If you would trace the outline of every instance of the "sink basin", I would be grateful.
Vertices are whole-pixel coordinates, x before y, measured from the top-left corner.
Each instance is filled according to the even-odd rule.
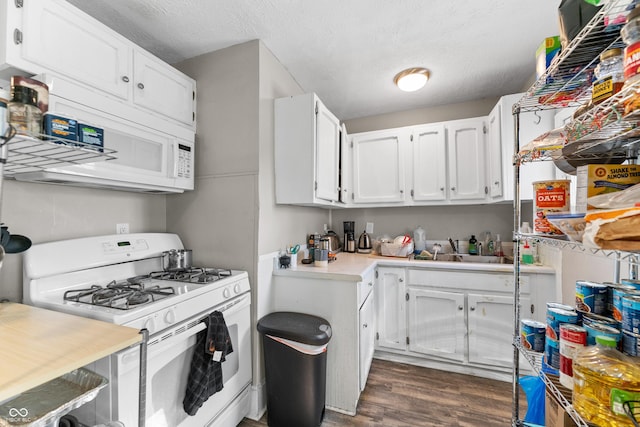
[[[498,263],[496,264],[508,263],[504,257],[492,256],[473,255],[463,254],[456,255],[461,262],[482,263]]]

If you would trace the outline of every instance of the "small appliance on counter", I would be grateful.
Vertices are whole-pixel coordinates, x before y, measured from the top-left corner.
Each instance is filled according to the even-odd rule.
[[[356,253],[355,228],[355,221],[343,221],[344,235],[344,249],[343,247],[344,252],[352,253]]]
[[[359,236],[357,252],[359,253],[368,254],[372,252],[372,243],[369,234],[365,231]]]

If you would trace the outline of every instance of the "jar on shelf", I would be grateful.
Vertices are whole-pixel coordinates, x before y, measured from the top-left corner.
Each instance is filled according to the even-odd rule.
[[[13,126],[18,134],[37,136],[41,133],[42,125],[42,113],[37,104],[37,92],[33,89],[23,86],[13,86],[11,89],[11,100],[8,105],[8,123]]]
[[[592,87],[592,101],[594,105],[598,104],[609,98],[617,93],[622,89],[624,82],[623,51],[619,48],[613,48],[603,52],[600,56],[600,61],[594,71],[596,79]]]
[[[637,6],[629,13],[626,19],[626,23],[621,30],[621,36],[626,46],[624,50],[624,87],[634,85],[640,82],[640,6]],[[640,93],[636,92],[634,95],[625,100],[624,105],[625,106],[624,113],[627,114],[640,108]]]

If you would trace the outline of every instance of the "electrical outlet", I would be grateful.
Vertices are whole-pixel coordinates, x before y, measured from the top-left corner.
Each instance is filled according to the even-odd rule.
[[[366,225],[365,231],[369,234],[371,234],[373,233],[374,223],[372,222],[367,222]]]
[[[119,234],[128,234],[129,232],[129,224],[127,223],[120,223],[116,224],[116,233]]]

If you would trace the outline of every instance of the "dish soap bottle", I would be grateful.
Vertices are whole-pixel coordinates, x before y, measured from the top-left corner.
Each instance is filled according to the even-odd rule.
[[[500,239],[500,234],[496,234],[496,240],[494,244],[494,255],[498,257],[502,257],[504,256],[504,252],[502,246],[501,237]]]
[[[524,240],[524,245],[522,249],[522,255],[521,259],[523,264],[533,264],[534,262],[534,257],[530,246],[528,240]]]
[[[422,251],[426,249],[425,230],[420,226],[418,226],[414,231],[413,235],[414,245],[414,253],[418,254],[422,252]]]
[[[471,255],[478,255],[477,245],[477,241],[475,237],[475,235],[472,235],[470,239],[469,238],[468,253]]]

